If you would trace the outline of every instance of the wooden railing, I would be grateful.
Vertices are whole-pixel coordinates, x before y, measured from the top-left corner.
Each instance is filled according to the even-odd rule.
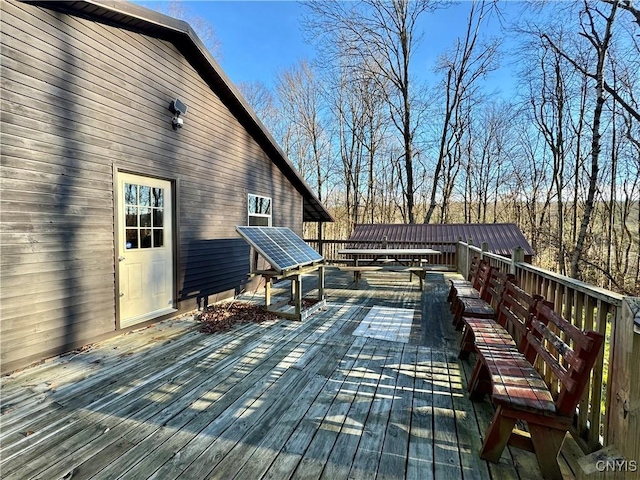
[[[305,242],[315,249],[325,258],[327,262],[334,264],[348,264],[353,262],[352,256],[341,255],[337,252],[342,249],[375,248],[428,248],[442,252],[438,255],[429,255],[429,261],[430,263],[447,267],[455,268],[457,264],[456,259],[456,242],[402,242],[371,240],[361,240],[357,241],[349,240],[329,240],[305,239]]]
[[[475,255],[487,259],[492,265],[515,275],[520,286],[529,293],[541,295],[554,303],[555,310],[579,328],[598,331],[605,335],[605,345],[596,362],[589,385],[576,412],[573,435],[585,452],[592,452],[602,447],[614,446],[628,461],[640,462],[640,452],[638,411],[640,400],[637,385],[640,381],[638,375],[640,359],[640,334],[634,332],[634,318],[640,315],[640,299],[628,297],[533,266],[523,262],[522,250],[515,249],[511,259],[488,253],[487,245],[478,247],[458,241],[456,258],[458,271],[466,276],[470,261]],[[632,377],[634,371],[637,378]]]

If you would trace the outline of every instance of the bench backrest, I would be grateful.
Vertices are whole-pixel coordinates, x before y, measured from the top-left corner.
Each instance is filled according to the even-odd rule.
[[[492,266],[488,283],[486,287],[486,291],[485,300],[497,311],[502,298],[503,291],[507,282],[515,282],[515,278],[514,275],[501,272],[499,268],[493,267]]]
[[[559,415],[572,416],[589,380],[591,370],[600,352],[604,339],[602,334],[592,331],[583,331],[567,321],[554,311],[547,302],[536,302],[530,330],[527,335],[527,344],[525,348],[525,357],[534,352],[538,359],[542,361],[550,375],[545,375],[541,372],[542,378],[556,378],[559,387],[557,392],[549,384],[550,390],[556,401],[556,410]]]
[[[488,289],[493,268],[488,262],[482,262],[481,260],[476,278],[474,285],[474,288],[480,293],[480,297],[488,303],[489,303],[490,299]]]
[[[481,260],[479,256],[474,256],[471,261],[467,278],[467,282],[468,281],[473,283],[475,281]]]
[[[497,309],[497,314],[496,321],[510,333],[522,351],[525,346],[526,336],[530,326],[536,304],[538,301],[542,301],[542,297],[538,295],[531,295],[526,292],[517,286],[515,282],[510,279],[505,283],[503,288],[500,303]]]

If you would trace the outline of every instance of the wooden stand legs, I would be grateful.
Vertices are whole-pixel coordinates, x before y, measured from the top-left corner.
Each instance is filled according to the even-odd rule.
[[[480,454],[482,459],[498,463],[507,444],[533,451],[537,458],[540,469],[545,480],[562,480],[563,478],[557,459],[566,434],[566,429],[558,429],[528,421],[529,434],[513,428],[516,422],[516,418],[510,415],[506,415],[503,407],[499,406],[496,410],[491,424],[488,429],[486,438],[484,440]]]
[[[516,422],[516,418],[505,417],[502,413],[503,408],[499,406],[496,410],[491,424],[489,427],[481,449],[480,456],[482,459],[490,461],[494,463],[498,463],[503,451],[507,444],[512,431]]]

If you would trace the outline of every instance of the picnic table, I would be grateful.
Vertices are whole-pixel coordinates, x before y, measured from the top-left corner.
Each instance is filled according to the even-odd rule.
[[[426,274],[426,269],[421,266],[421,261],[432,255],[437,255],[442,253],[436,250],[425,248],[363,248],[359,249],[342,249],[337,252],[340,254],[353,256],[354,262],[354,266],[350,267],[338,267],[342,270],[352,271],[354,276],[354,281],[356,289],[364,271],[381,271],[404,272],[409,273],[409,282],[414,274],[420,278],[420,289],[422,290],[424,281]],[[383,265],[394,262],[404,265],[409,265],[405,268],[387,267]],[[360,265],[360,262],[366,262],[367,266]]]
[[[355,249],[344,249],[338,250],[338,253],[344,255],[350,255],[354,257],[355,266],[359,266],[359,261],[365,261],[368,263],[387,263],[390,261],[395,261],[402,264],[407,263],[413,265],[430,256],[438,255],[442,252],[427,248],[357,248]],[[368,257],[365,260],[360,258],[364,256]]]

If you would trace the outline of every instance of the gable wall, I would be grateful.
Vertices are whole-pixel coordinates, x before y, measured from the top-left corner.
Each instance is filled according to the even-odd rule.
[[[246,224],[247,193],[273,197],[273,226],[287,226],[302,233],[302,198],[172,43],[30,5],[3,0],[1,51],[2,99],[1,246],[2,250],[0,330],[3,372],[109,335],[116,330],[114,208],[114,171],[118,169],[169,179],[177,186],[178,245],[177,298],[180,311],[192,310],[202,298],[213,301],[245,281],[249,266],[249,249],[235,231],[235,226]],[[182,130],[172,131],[169,102],[177,96],[189,106]]]

